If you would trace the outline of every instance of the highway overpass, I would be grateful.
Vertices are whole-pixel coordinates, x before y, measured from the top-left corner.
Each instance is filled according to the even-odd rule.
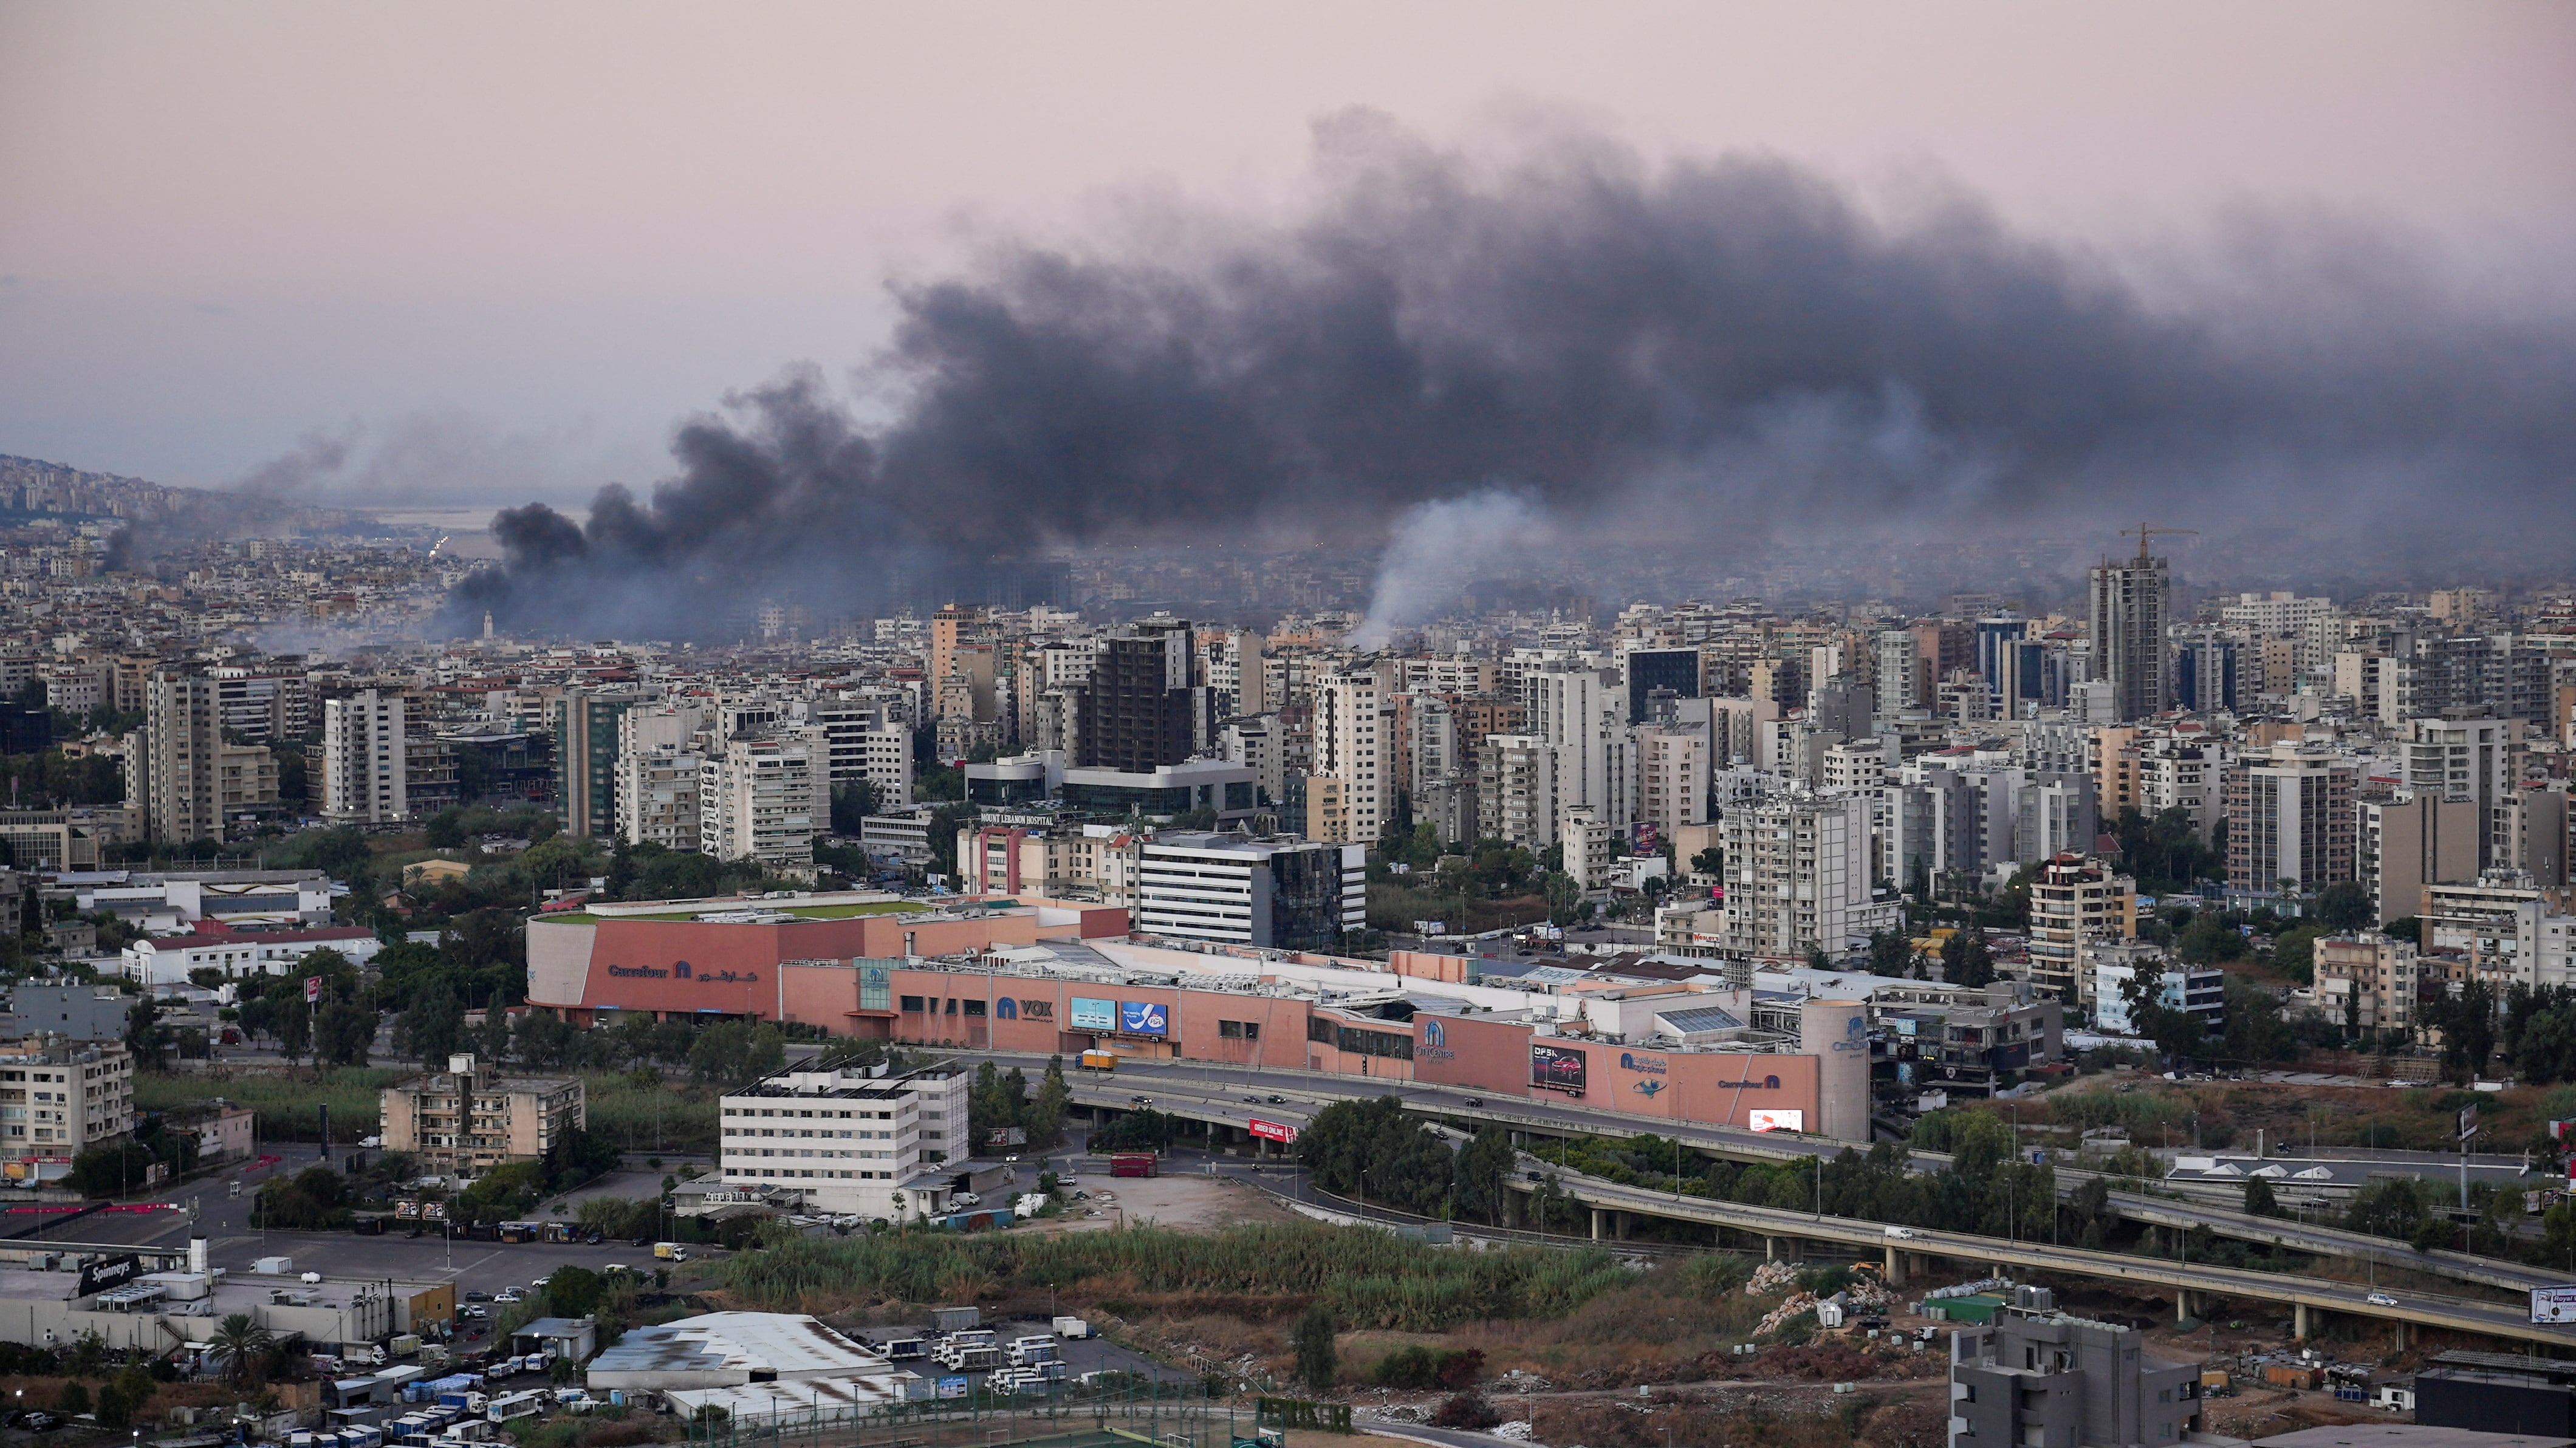
[[[1399,1080],[1373,1081],[1299,1070],[1256,1069],[1188,1061],[1141,1061],[1129,1057],[1115,1073],[1067,1072],[1074,1102],[1091,1107],[1124,1111],[1142,1094],[1167,1115],[1240,1130],[1254,1117],[1301,1127],[1332,1102],[1396,1095],[1410,1111],[1472,1126],[1488,1120],[1519,1131],[1548,1135],[1636,1136],[1647,1128],[1638,1119],[1545,1100],[1481,1096],[1466,1088]],[[2114,1189],[2108,1200],[2113,1213],[2144,1225],[2185,1231],[2203,1227],[2215,1235],[2315,1256],[2333,1256],[2511,1291],[2576,1282],[2576,1275],[2453,1251],[2421,1252],[2393,1240],[2285,1219],[2261,1217],[2185,1200]],[[1702,1154],[1741,1160],[1782,1162],[1838,1152],[1850,1144],[1784,1133],[1762,1133],[1687,1123],[1669,1123],[1661,1133]],[[2059,1166],[2057,1175],[2061,1196],[2071,1195],[2093,1174]],[[1943,1153],[1909,1151],[1915,1169],[1938,1172],[1950,1162]],[[1041,1068],[1043,1057],[1003,1058]]]

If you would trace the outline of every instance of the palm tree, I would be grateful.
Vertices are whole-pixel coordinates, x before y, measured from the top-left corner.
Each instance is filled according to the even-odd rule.
[[[211,1344],[226,1360],[224,1379],[236,1387],[248,1382],[252,1360],[267,1355],[274,1345],[274,1335],[247,1314],[236,1313],[221,1318]]]

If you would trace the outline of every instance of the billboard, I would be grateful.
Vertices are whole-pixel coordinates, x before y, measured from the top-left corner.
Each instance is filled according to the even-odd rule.
[[[1796,1109],[1755,1109],[1748,1113],[1748,1123],[1751,1130],[1757,1132],[1780,1130],[1803,1132],[1803,1111]]]
[[[1125,1034],[1160,1036],[1167,1035],[1168,1007],[1162,1003],[1121,1001],[1119,1005],[1119,1032]]]
[[[76,1286],[76,1296],[84,1297],[132,1282],[141,1274],[137,1254],[127,1253],[94,1260],[81,1269]]]
[[[1298,1134],[1297,1127],[1254,1118],[1250,1120],[1247,1128],[1251,1136],[1285,1144],[1294,1142]]]
[[[308,1004],[319,1003],[324,979],[318,975],[305,978],[304,985],[305,998]]]
[[[969,1379],[964,1375],[940,1376],[936,1381],[936,1396],[943,1399],[956,1398],[968,1397]]]
[[[1114,1000],[1098,998],[1072,997],[1069,1003],[1069,1020],[1072,1029],[1110,1031],[1117,1028],[1117,1004]]]
[[[1535,1089],[1558,1091],[1571,1096],[1583,1096],[1587,1087],[1588,1065],[1586,1053],[1579,1049],[1533,1042],[1530,1048],[1530,1085]]]
[[[2576,1286],[2561,1286],[2530,1289],[2530,1321],[2535,1324],[2552,1324],[2576,1322]]]

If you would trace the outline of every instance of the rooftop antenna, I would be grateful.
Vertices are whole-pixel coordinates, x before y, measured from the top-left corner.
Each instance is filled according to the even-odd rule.
[[[2139,538],[2138,562],[2145,563],[2150,560],[2149,543],[2153,535],[2197,535],[2200,530],[2190,529],[2157,527],[2142,523],[2137,528],[2121,530],[2121,536],[2125,537],[2134,534]]]

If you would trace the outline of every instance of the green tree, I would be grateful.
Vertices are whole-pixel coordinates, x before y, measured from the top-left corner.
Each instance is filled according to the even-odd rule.
[[[1483,1217],[1487,1222],[1501,1223],[1507,1188],[1503,1185],[1515,1166],[1517,1153],[1503,1128],[1489,1121],[1480,1126],[1474,1137],[1456,1155],[1453,1174],[1455,1200],[1460,1209]]]
[[[279,1002],[276,1009],[275,1032],[281,1054],[285,1056],[291,1066],[312,1047],[313,1013],[299,992]]]
[[[396,1021],[396,1048],[422,1065],[424,1071],[443,1071],[447,1058],[458,1051],[464,1032],[464,1009],[445,978],[431,978],[411,995],[410,1002]]]
[[[1297,1321],[1292,1331],[1292,1347],[1297,1378],[1317,1393],[1330,1392],[1337,1378],[1339,1365],[1336,1344],[1336,1321],[1330,1308],[1319,1302],[1309,1308]]]
[[[1904,978],[1913,964],[1914,951],[1911,940],[1900,930],[1886,930],[1871,933],[1868,950],[1869,972],[1873,975],[1894,978]]]
[[[1549,871],[1542,880],[1542,893],[1548,907],[1550,923],[1561,927],[1576,923],[1580,917],[1582,901],[1580,888],[1571,876],[1560,871]]]
[[[1400,1099],[1390,1096],[1363,1101],[1341,1101],[1323,1109],[1299,1136],[1295,1150],[1322,1190],[1421,1215],[1435,1215],[1449,1195],[1454,1169],[1453,1152],[1427,1125],[1405,1118]]]
[[[314,1050],[318,1062],[336,1066],[365,1066],[379,1023],[378,1013],[350,1002],[335,1001],[324,1007],[315,1023]]]
[[[55,1405],[58,1412],[68,1418],[90,1412],[92,1407],[90,1392],[83,1383],[73,1380],[65,1383],[58,1394]]]
[[[544,1289],[548,1304],[555,1315],[578,1318],[589,1316],[596,1312],[605,1296],[606,1284],[598,1274],[586,1268],[567,1265],[555,1267]]]
[[[2377,908],[2367,887],[2355,881],[2338,881],[2325,887],[2317,896],[2316,916],[2329,932],[2342,933],[2365,928],[2376,923]]]
[[[1721,877],[1723,873],[1723,854],[1719,847],[1712,845],[1696,853],[1691,859],[1690,868],[1692,873],[1713,877]]]
[[[1061,1055],[1053,1055],[1038,1085],[1036,1096],[1024,1116],[1030,1146],[1053,1145],[1061,1140],[1070,1104],[1069,1084],[1064,1076]]]
[[[1972,928],[1955,933],[1943,944],[1942,955],[1945,979],[1950,983],[1972,987],[1982,987],[1992,983],[1995,977],[1991,948],[1982,930]]]
[[[2248,1216],[2269,1217],[2278,1215],[2279,1211],[2277,1200],[2268,1180],[2259,1176],[2247,1179],[2244,1190],[2243,1210]]]
[[[153,1071],[166,1071],[170,1031],[159,1022],[159,1003],[149,994],[148,990],[128,1008],[123,1040],[137,1068]]]

